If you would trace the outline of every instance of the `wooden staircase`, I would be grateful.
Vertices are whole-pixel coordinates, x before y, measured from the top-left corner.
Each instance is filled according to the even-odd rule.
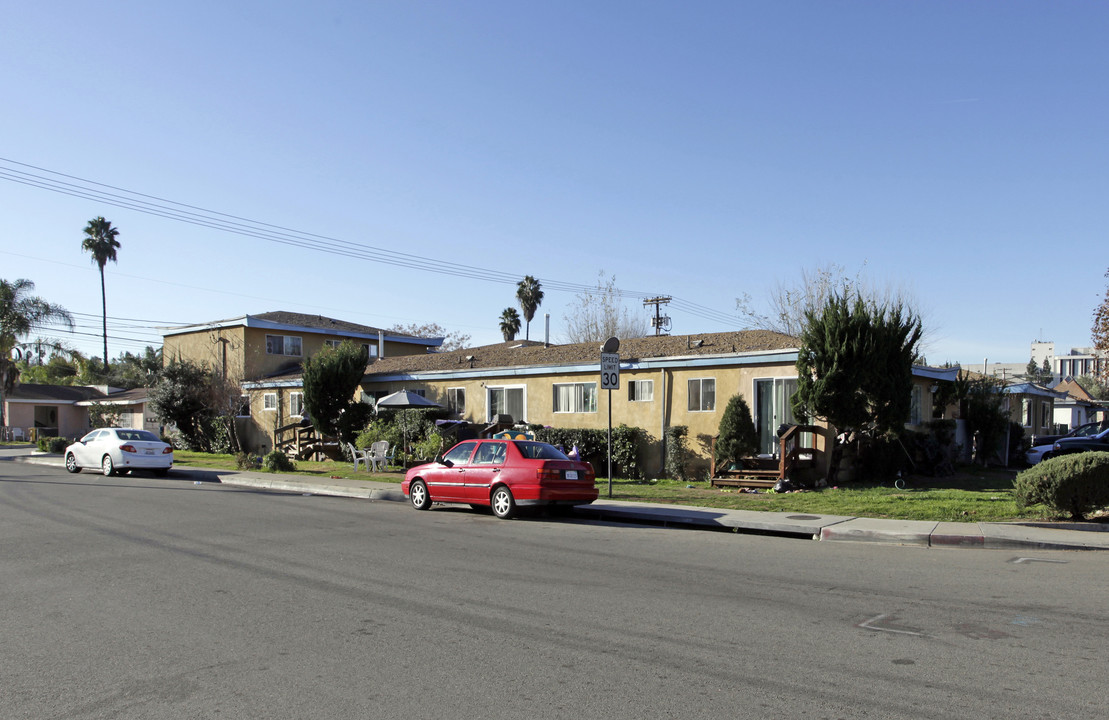
[[[313,460],[320,461],[326,459],[338,460],[342,458],[342,449],[337,439],[317,435],[314,426],[304,426],[299,423],[293,423],[276,429],[274,436],[274,448],[293,460]]]
[[[715,437],[712,443],[712,457],[710,471],[712,487],[772,488],[781,480],[788,479],[795,470],[815,467],[819,451],[815,448],[802,445],[801,440],[804,433],[812,433],[814,437],[824,432],[822,427],[809,425],[795,425],[788,428],[779,439],[779,453],[776,458],[764,457],[752,457],[742,458],[738,468],[718,469],[716,465],[715,452]]]

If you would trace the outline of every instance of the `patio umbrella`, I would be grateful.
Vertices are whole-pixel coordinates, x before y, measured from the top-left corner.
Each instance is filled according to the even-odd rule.
[[[379,399],[376,404],[376,408],[398,409],[424,409],[442,406],[414,392],[406,390],[401,390]],[[407,422],[402,427],[404,438],[404,448],[406,456],[408,452],[407,437]],[[404,465],[407,467],[407,458]]]

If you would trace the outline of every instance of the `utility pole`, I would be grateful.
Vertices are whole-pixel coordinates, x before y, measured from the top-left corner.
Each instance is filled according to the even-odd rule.
[[[663,316],[660,311],[661,305],[667,304],[671,302],[672,296],[661,296],[643,300],[643,306],[655,305],[655,315],[651,320],[651,324],[655,329],[656,337],[668,333],[671,327],[671,318],[668,316]]]

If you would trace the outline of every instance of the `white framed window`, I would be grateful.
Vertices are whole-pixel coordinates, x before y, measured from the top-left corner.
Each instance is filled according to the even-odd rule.
[[[922,418],[922,408],[923,390],[922,386],[914,384],[911,389],[910,410],[910,415],[906,424],[915,426],[921,424]]]
[[[278,406],[276,393],[265,393],[263,396],[263,409],[266,411],[276,411]]]
[[[687,386],[688,390],[688,402],[687,409],[691,412],[711,412],[715,410],[715,378],[710,378],[689,379]]]
[[[595,413],[597,409],[597,383],[593,382],[579,383],[553,384],[553,412],[558,413]]]
[[[448,388],[446,391],[448,410],[452,413],[463,415],[465,412],[465,389],[460,387],[455,388]]]
[[[302,356],[302,347],[301,338],[297,336],[266,335],[266,352],[271,355]]]
[[[1026,398],[1022,398],[1022,426],[1030,428],[1033,426],[1033,419],[1032,415],[1033,411],[1033,405],[1030,399]]]
[[[501,386],[487,387],[487,421],[491,421],[495,416],[506,414],[511,416],[514,422],[526,422],[526,386]]]
[[[245,394],[240,396],[239,405],[237,412],[237,417],[249,417],[251,413],[250,410],[251,407],[250,396]]]
[[[648,402],[653,401],[653,380],[632,380],[627,383],[629,392],[628,400],[632,402]]]
[[[303,392],[294,391],[289,394],[289,414],[292,416],[303,416],[304,410],[304,397]]]
[[[1040,427],[1045,429],[1050,427],[1052,418],[1051,404],[1047,401],[1041,401],[1041,412]]]
[[[373,344],[365,343],[362,346],[366,351],[368,358],[374,358],[379,356],[378,348],[376,343]]]

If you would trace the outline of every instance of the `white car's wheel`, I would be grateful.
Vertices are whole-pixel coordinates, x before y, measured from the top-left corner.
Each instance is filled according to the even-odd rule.
[[[81,467],[79,466],[73,453],[68,453],[65,460],[65,466],[67,471],[71,473],[78,473],[81,471]]]
[[[102,460],[102,472],[103,476],[107,477],[115,475],[114,463],[109,455],[105,455]]]

